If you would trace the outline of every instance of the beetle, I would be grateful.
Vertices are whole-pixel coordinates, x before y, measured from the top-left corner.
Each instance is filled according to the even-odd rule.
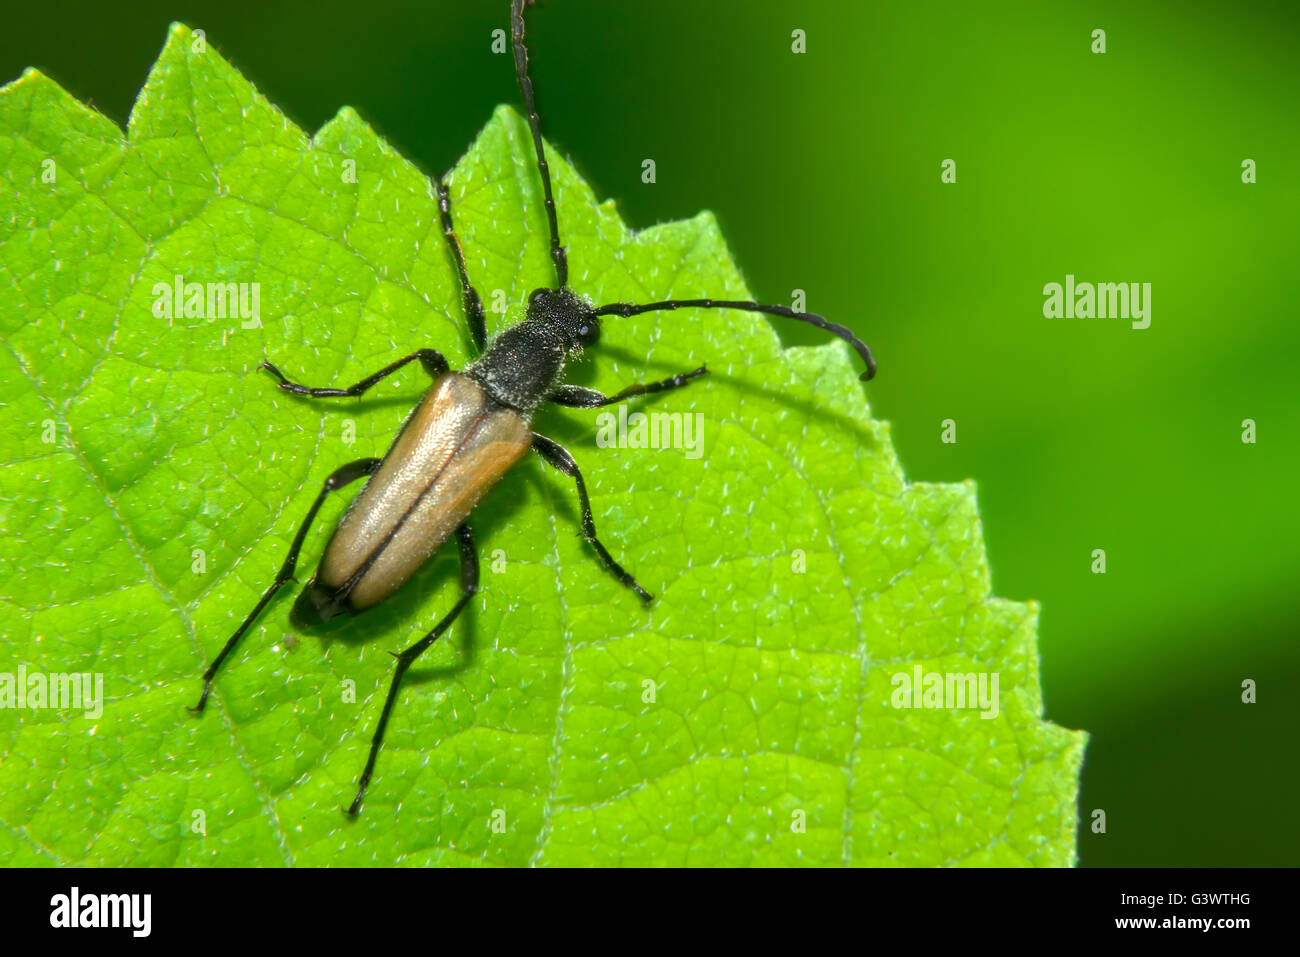
[[[338,523],[313,576],[296,598],[289,620],[304,631],[342,613],[355,614],[375,606],[397,590],[454,534],[459,546],[460,598],[428,633],[395,656],[397,662],[353,801],[345,812],[354,817],[362,805],[404,675],[418,657],[440,638],[479,591],[478,551],[467,519],[483,496],[530,451],[574,481],[580,506],[582,534],[604,567],[648,604],[653,598],[599,541],[583,476],[571,454],[557,442],[531,430],[533,415],[544,402],[570,408],[591,409],[682,387],[708,372],[705,365],[657,382],[634,384],[612,395],[563,382],[566,363],[599,342],[602,318],[681,309],[734,309],[794,319],[820,328],[849,343],[867,364],[860,380],[870,380],[877,368],[870,349],[847,328],[814,313],[798,312],[786,306],[707,298],[595,305],[569,288],[567,254],[562,243],[525,44],[524,9],[534,0],[512,0],[510,14],[514,67],[528,117],[545,206],[556,285],[531,292],[523,320],[488,340],[483,303],[470,279],[464,253],[454,229],[449,193],[443,177],[434,182],[441,226],[459,281],[462,302],[478,357],[462,371],[453,371],[439,351],[425,347],[402,357],[348,388],[312,388],[291,381],[269,360],[261,365],[285,392],[314,398],[355,397],[415,360],[434,381],[382,458],[364,458],[342,466],[329,475],[299,528],[276,577],[203,674],[203,688],[194,712],[203,712],[219,670],[248,629],[280,589],[294,579],[298,557],[311,526],[328,495],[364,477],[366,483]]]

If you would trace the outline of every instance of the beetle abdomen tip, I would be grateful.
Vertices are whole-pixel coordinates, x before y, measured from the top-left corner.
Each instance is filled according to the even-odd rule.
[[[344,610],[334,590],[322,587],[313,580],[299,594],[290,613],[290,623],[295,629],[309,631],[339,614]]]

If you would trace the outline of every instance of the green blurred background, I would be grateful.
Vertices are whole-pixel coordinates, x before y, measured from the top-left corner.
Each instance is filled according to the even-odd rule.
[[[547,134],[636,228],[713,209],[758,298],[782,303],[803,288],[808,308],[850,325],[875,348],[882,372],[868,390],[877,415],[888,420],[909,477],[922,481],[976,478],[997,594],[1042,602],[1040,651],[1048,717],[1092,733],[1082,782],[1080,852],[1083,865],[1294,865],[1300,858],[1294,737],[1300,729],[1300,657],[1295,620],[1297,509],[1300,197],[1300,5],[1182,3],[901,3],[660,0],[652,3],[546,0],[529,24],[534,73]],[[122,124],[173,19],[205,30],[210,41],[300,126],[313,131],[344,105],[352,105],[401,152],[429,172],[450,168],[499,102],[518,103],[509,57],[490,52],[492,30],[506,27],[506,0],[223,2],[7,3],[0,41],[0,83],[34,65]],[[1070,273],[1080,281],[1152,282],[1152,326],[1139,332],[1122,320],[1044,319],[1042,286]],[[790,344],[825,341],[810,331],[781,329]],[[1241,682],[1257,681],[1259,704],[1241,704]],[[940,443],[941,420],[957,421],[957,444]],[[1091,574],[1092,549],[1106,549],[1108,573]],[[1258,183],[1241,183],[1242,159],[1258,163]],[[957,184],[940,183],[940,163],[956,160]],[[1107,834],[1090,832],[1093,808],[1106,810]],[[1244,418],[1257,421],[1258,444],[1240,441]],[[1106,30],[1107,53],[1091,54],[1091,31]],[[643,159],[656,160],[657,183],[641,183]],[[793,29],[806,31],[807,53],[791,53]]]

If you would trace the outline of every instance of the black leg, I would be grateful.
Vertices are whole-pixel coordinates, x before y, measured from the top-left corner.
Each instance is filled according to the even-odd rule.
[[[707,368],[702,366],[697,369],[657,382],[631,385],[609,397],[595,390],[572,385],[560,385],[546,399],[555,404],[567,407],[589,409],[617,403],[629,398],[672,390],[686,385],[693,379],[707,373]]]
[[[437,183],[440,216],[442,229],[453,255],[462,290],[462,303],[467,316],[473,340],[479,353],[484,351],[486,343],[486,332],[485,313],[481,298],[473,286],[469,277],[462,246],[454,230],[449,193],[444,182],[440,179]]]
[[[569,452],[560,445],[547,437],[533,433],[533,448],[543,459],[557,469],[575,480],[582,513],[582,529],[584,537],[595,549],[604,565],[625,585],[633,590],[647,603],[653,600],[652,596],[643,589],[630,574],[621,567],[598,540],[588,496],[580,470]]]
[[[358,812],[371,779],[377,758],[402,679],[415,660],[447,630],[478,590],[479,570],[476,548],[470,528],[462,523],[457,529],[460,549],[461,583],[462,596],[448,614],[424,637],[400,653],[395,655],[397,666],[372,741],[367,761],[359,780],[357,793],[346,813],[355,816]]]
[[[204,686],[198,704],[189,710],[202,712],[212,689],[213,680],[224,662],[255,619],[281,587],[293,579],[298,556],[310,526],[327,496],[332,492],[345,486],[358,479],[373,474],[381,462],[380,458],[368,458],[355,461],[339,468],[326,479],[320,492],[308,512],[291,545],[287,556],[274,581],[253,609],[231,637],[203,675]]]
[[[555,268],[558,288],[565,288],[567,284],[567,259],[564,247],[560,243],[557,217],[548,164],[545,157],[533,86],[527,71],[528,56],[524,40],[525,34],[523,11],[525,4],[534,0],[512,0],[511,15],[513,54],[517,78],[525,104],[542,183],[550,236],[550,251]]]
[[[265,369],[278,379],[279,389],[295,394],[318,398],[327,397],[354,397],[361,396],[372,386],[414,360],[419,359],[427,373],[435,379],[449,371],[449,365],[441,353],[432,349],[422,349],[401,358],[350,387],[346,388],[313,388],[290,382],[270,361],[263,361],[261,368]]]

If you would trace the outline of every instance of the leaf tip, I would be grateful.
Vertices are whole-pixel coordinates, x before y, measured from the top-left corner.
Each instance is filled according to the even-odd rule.
[[[15,91],[26,85],[45,83],[55,83],[50,78],[34,67],[26,67],[17,78],[10,82],[0,86],[0,95]]]
[[[500,103],[493,110],[491,119],[495,122],[524,122],[524,118],[520,112],[512,105],[505,103]]]
[[[376,138],[372,130],[355,109],[344,105],[312,135],[312,142],[315,147],[336,147],[347,152],[350,144],[355,144],[357,136]]]
[[[721,228],[715,213],[709,209],[703,209],[698,212],[691,218],[691,222],[697,224],[701,228],[715,231],[719,234],[719,238],[722,239]]]
[[[172,58],[184,58],[194,49],[196,37],[194,31],[187,25],[179,21],[173,21],[168,25],[167,34],[163,47],[150,72],[157,69],[159,65]]]

